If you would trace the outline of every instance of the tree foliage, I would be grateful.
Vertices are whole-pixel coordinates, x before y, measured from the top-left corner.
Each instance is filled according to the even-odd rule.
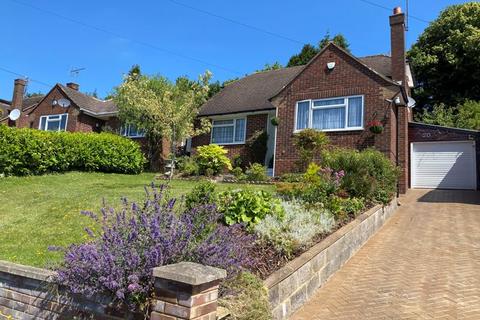
[[[479,101],[480,97],[480,3],[476,1],[447,7],[436,20],[431,23],[425,30],[408,54],[416,79],[421,87],[414,91],[420,106],[426,103],[433,104],[444,103],[448,106],[454,106],[468,99]]]
[[[297,66],[306,64],[319,52],[326,46],[331,42],[348,51],[349,51],[349,45],[345,37],[341,34],[336,35],[332,38],[328,31],[323,38],[319,42],[317,48],[313,45],[309,44],[305,44],[302,49],[300,53],[293,55],[289,60],[287,67]]]
[[[174,82],[162,76],[149,76],[133,73],[127,76],[122,84],[115,89],[114,100],[119,109],[119,117],[121,121],[135,126],[140,129],[144,130],[150,146],[151,154],[163,137],[170,139],[175,136],[174,142],[197,135],[209,130],[210,126],[207,120],[202,120],[199,129],[195,129],[194,122],[201,106],[206,100],[209,88],[208,84],[211,74],[207,72],[196,81],[192,81],[185,77],[180,77]]]
[[[425,123],[430,124],[469,129],[480,130],[480,102],[478,101],[468,100],[454,108],[448,107],[444,104],[439,104],[434,106],[431,111],[425,108],[422,113],[416,115],[416,120]]]

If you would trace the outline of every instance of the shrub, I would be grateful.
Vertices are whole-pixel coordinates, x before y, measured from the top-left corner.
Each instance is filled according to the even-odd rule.
[[[232,169],[232,173],[238,181],[242,181],[247,180],[247,177],[243,171],[241,167],[236,167]]]
[[[266,172],[266,168],[262,165],[258,163],[253,163],[245,170],[246,178],[249,181],[267,181],[268,177]]]
[[[320,131],[313,129],[306,129],[294,134],[294,144],[298,149],[300,156],[300,160],[298,161],[299,169],[303,171],[309,163],[313,162],[314,159],[319,156],[321,152],[325,147],[328,144],[329,140],[325,132]]]
[[[264,191],[237,190],[223,192],[219,196],[219,202],[218,200],[219,211],[223,213],[225,224],[230,225],[240,223],[244,224],[249,228],[256,224],[266,217],[268,214],[281,215],[282,212],[279,200],[272,197],[272,195]]]
[[[335,223],[333,216],[325,209],[312,208],[308,209],[303,206],[299,201],[281,202],[284,210],[284,216],[268,215],[265,219],[255,226],[254,230],[259,237],[265,241],[275,246],[275,248],[288,256],[290,256],[299,249],[311,244],[315,237],[320,234],[330,232]]]
[[[147,302],[152,293],[154,279],[152,273],[153,267],[184,261],[190,261],[226,269],[231,278],[251,263],[248,253],[248,245],[255,241],[254,237],[241,232],[240,226],[227,227],[222,225],[216,225],[219,215],[214,206],[197,207],[189,211],[179,214],[174,211],[175,200],[163,198],[163,192],[154,189],[142,206],[124,201],[122,210],[102,209],[100,217],[91,212],[84,213],[100,224],[98,235],[91,230],[85,229],[90,237],[90,242],[78,245],[72,245],[66,249],[64,262],[57,270],[56,282],[66,287],[70,292],[91,296],[97,293],[106,293],[113,297],[115,301],[123,303],[132,310],[148,310]],[[205,225],[215,225],[209,232],[205,232]]]
[[[281,175],[279,179],[281,182],[285,182],[292,183],[299,182],[303,181],[303,174],[299,173],[286,173],[282,175]]]
[[[233,156],[232,160],[232,164],[234,168],[238,167],[243,168],[244,166],[243,160],[241,156],[242,155],[236,154],[238,155]]]
[[[211,182],[207,181],[199,184],[194,187],[190,192],[186,194],[185,199],[185,205],[188,211],[198,206],[201,205],[215,204],[217,197],[215,191],[215,184]]]
[[[253,163],[264,163],[267,151],[268,135],[266,131],[255,131],[251,137],[247,139],[246,144],[249,154],[250,161]]]
[[[216,175],[226,170],[231,170],[232,166],[230,161],[226,155],[227,154],[227,150],[221,146],[214,144],[200,146],[197,148],[197,152],[196,159],[200,170],[200,174],[204,174],[210,176]]]
[[[142,171],[145,163],[145,159],[138,144],[128,139],[108,133],[89,133],[53,132],[30,129],[24,129],[10,128],[0,124],[0,174],[11,175],[34,175],[52,172],[63,172],[73,170],[136,174]]]
[[[271,320],[272,318],[268,298],[268,293],[261,279],[251,273],[243,272],[233,279],[222,282],[222,289],[230,294],[219,301],[219,304],[225,307],[230,311],[230,315],[229,319],[236,320]]]
[[[193,157],[186,156],[181,158],[178,161],[178,168],[180,172],[182,175],[191,176],[195,176],[199,175],[199,166],[195,158]]]
[[[368,149],[361,152],[349,149],[335,149],[335,150],[324,153],[324,163],[335,170],[344,170],[345,176],[342,180],[341,186],[350,196],[364,198],[368,201],[380,202],[386,204],[391,200],[395,193],[398,174],[398,169],[380,152],[372,149]]]

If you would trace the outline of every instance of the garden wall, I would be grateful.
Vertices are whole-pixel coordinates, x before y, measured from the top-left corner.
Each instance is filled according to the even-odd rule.
[[[0,261],[0,318],[25,320],[32,319],[106,319],[114,320],[123,319],[127,315],[118,311],[113,312],[109,305],[110,300],[105,297],[98,296],[94,299],[88,299],[84,297],[76,296],[69,296],[57,288],[48,278],[54,273],[47,270]]]
[[[303,254],[289,263],[284,267],[274,273],[265,280],[265,284],[269,292],[269,299],[275,320],[285,319],[302,306],[315,292],[319,288],[356,253],[365,242],[381,228],[386,221],[397,210],[397,199],[394,199],[387,207],[377,206],[358,217],[353,221],[335,232]]]
[[[144,320],[146,316],[114,309],[111,303],[111,299],[105,296],[97,295],[90,299],[79,295],[69,295],[50,281],[53,271],[20,265],[0,260],[0,319],[16,319],[20,320],[41,319],[98,319],[103,320],[138,319]],[[219,283],[226,275],[226,271],[224,270],[188,262],[184,262],[176,264],[158,267],[153,269],[153,275],[155,279],[155,293],[151,301],[151,306],[147,319],[154,320],[184,320],[188,319],[203,320],[211,320],[222,319],[228,315],[224,310],[217,315],[217,302]]]

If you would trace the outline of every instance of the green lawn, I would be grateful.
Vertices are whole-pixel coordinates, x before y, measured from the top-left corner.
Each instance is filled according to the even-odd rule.
[[[154,181],[155,173],[145,173],[138,175],[130,175],[71,172],[72,173],[27,177],[14,177],[0,178],[0,260],[8,260],[13,262],[35,266],[44,267],[61,260],[61,253],[47,251],[49,245],[66,246],[72,243],[79,243],[86,239],[84,227],[92,224],[90,219],[80,214],[80,210],[89,210],[98,211],[104,198],[109,206],[118,207],[120,203],[120,198],[124,196],[130,200],[143,201],[145,195],[144,186]],[[170,185],[171,195],[178,196],[187,192],[199,182],[189,181],[173,180]],[[236,188],[250,188],[268,190],[273,190],[273,186],[266,185],[218,184],[218,190],[224,190]],[[157,180],[156,184],[164,183]]]

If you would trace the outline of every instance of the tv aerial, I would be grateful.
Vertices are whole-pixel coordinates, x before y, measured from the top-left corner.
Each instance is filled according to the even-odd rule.
[[[74,78],[78,77],[79,73],[84,70],[86,70],[86,68],[82,67],[81,68],[77,68],[73,67],[73,69],[72,67],[70,71],[70,75],[73,79]]]
[[[21,111],[18,109],[13,109],[9,114],[8,116],[10,120],[15,121],[18,119],[19,119],[20,115],[21,115]]]

